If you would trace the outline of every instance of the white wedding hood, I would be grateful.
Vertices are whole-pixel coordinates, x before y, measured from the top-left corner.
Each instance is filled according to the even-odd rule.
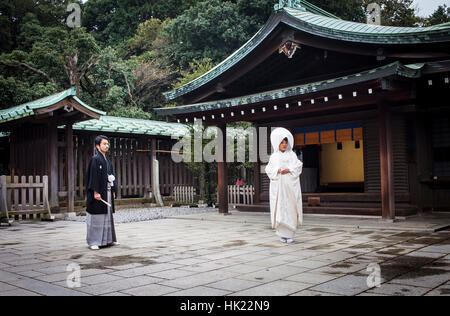
[[[284,128],[277,128],[272,131],[272,132],[270,137],[272,146],[274,150],[274,152],[278,152],[280,143],[286,138],[288,139],[288,151],[293,149],[294,145],[294,138],[291,132],[288,130]]]

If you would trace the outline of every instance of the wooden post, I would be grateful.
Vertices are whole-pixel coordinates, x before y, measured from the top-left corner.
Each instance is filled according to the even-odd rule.
[[[253,169],[254,175],[254,191],[255,195],[254,196],[254,200],[253,200],[255,204],[259,204],[260,202],[260,172],[261,174],[260,168],[261,170],[259,159],[259,128],[257,125],[255,130],[256,132],[254,136],[253,145],[254,146],[253,151],[254,151],[256,160],[254,164],[254,171]]]
[[[219,158],[217,169],[218,167],[218,189],[219,209],[219,213],[225,215],[229,214],[228,211],[228,180],[226,160],[226,135],[227,130],[226,127],[226,123],[222,123],[218,125],[218,127],[222,134],[222,139],[218,138],[219,146],[218,160]]]
[[[1,183],[1,187],[0,210],[2,212],[4,212],[5,220],[3,220],[9,224],[11,223],[9,219],[8,207],[7,200],[8,200],[7,195],[7,183],[6,176],[1,176],[0,179]]]
[[[433,158],[432,130],[431,121],[429,117],[423,113],[417,113],[414,119],[415,125],[416,145],[417,175],[417,182],[418,188],[416,200],[419,208],[424,211],[433,207],[433,191],[431,186],[427,183],[424,183],[420,180],[431,180],[433,173]]]
[[[154,195],[155,191],[155,180],[154,176],[155,172],[154,167],[154,162],[156,159],[156,153],[157,147],[156,149],[157,143],[155,138],[152,138],[151,141],[151,150],[150,165],[152,178],[151,179],[151,185],[153,193]]]
[[[55,121],[51,120],[48,125],[48,151],[49,155],[48,160],[49,186],[49,198],[50,208],[55,209],[59,209],[58,190],[58,133],[57,126]]]
[[[16,173],[15,171],[16,167],[16,129],[14,129],[11,131],[10,138],[10,177],[14,177]]]
[[[47,176],[43,176],[42,182],[43,184],[43,190],[42,192],[44,208],[47,209],[49,208],[48,203],[49,203],[48,198],[48,187],[49,189],[48,182],[48,178]]]
[[[380,157],[381,186],[382,214],[383,219],[391,220],[395,220],[395,190],[394,186],[393,163],[392,137],[391,122],[391,116],[386,101],[382,100],[378,104],[379,123]]]
[[[160,185],[159,181],[160,177],[160,168],[158,160],[156,158],[157,142],[156,138],[152,138],[151,149],[151,167],[152,173],[151,171],[152,177],[151,181],[152,185],[152,191],[155,198],[155,201],[157,205],[161,207],[164,206],[162,198],[160,191]]]
[[[72,123],[66,125],[66,141],[67,145],[66,152],[66,161],[67,183],[67,192],[68,190],[67,199],[67,212],[74,212],[74,200],[75,188],[74,165],[74,153],[73,134]]]
[[[149,197],[149,191],[151,180],[151,166],[149,160],[149,156],[147,152],[142,153],[143,174],[143,178],[144,196],[145,198]],[[142,139],[141,143],[143,144],[143,149],[148,149],[148,139]]]

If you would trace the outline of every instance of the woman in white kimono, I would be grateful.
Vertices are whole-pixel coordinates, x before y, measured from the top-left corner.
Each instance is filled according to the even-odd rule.
[[[303,164],[292,150],[294,141],[291,133],[286,128],[278,128],[271,132],[271,143],[274,151],[265,170],[270,180],[270,204],[272,228],[275,229],[277,234],[282,242],[288,243],[292,243],[298,226],[303,224],[303,216],[302,197],[299,177],[302,171]]]

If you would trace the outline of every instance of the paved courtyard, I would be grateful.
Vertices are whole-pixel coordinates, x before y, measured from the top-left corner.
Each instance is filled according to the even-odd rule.
[[[120,246],[90,251],[85,244],[85,223],[61,221],[53,222],[16,222],[13,227],[0,227],[0,295],[120,295],[231,296],[390,295],[450,295],[450,231],[433,232],[436,225],[443,224],[448,218],[421,223],[413,220],[408,223],[382,223],[376,219],[369,219],[305,216],[305,226],[299,229],[294,244],[282,244],[271,229],[269,214],[233,212],[229,217],[214,213],[187,215],[151,221],[121,224],[116,225]],[[77,266],[81,268],[79,283],[77,284]]]

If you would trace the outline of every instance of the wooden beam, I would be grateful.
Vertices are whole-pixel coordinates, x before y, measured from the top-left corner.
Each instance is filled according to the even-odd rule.
[[[157,158],[156,159],[157,141],[155,138],[152,138],[151,141],[151,157],[150,162],[152,178],[151,181],[151,185],[153,189],[153,193],[155,188],[154,178],[153,176],[155,171],[154,168],[154,162]]]
[[[388,104],[384,99],[378,102],[379,120],[379,134],[380,156],[381,189],[382,215],[383,219],[391,220],[395,220],[395,192],[394,183],[393,160],[392,140],[391,119],[391,115],[388,108]]]
[[[439,48],[434,51],[430,48],[430,44],[408,45],[397,44],[399,45],[388,44],[383,46],[382,44],[378,45],[333,39],[326,38],[308,33],[298,29],[295,33],[295,40],[301,43],[301,44],[326,50],[336,51],[353,55],[378,56],[398,58],[444,58],[450,56],[449,52],[444,48]],[[284,15],[281,21],[287,24],[293,25],[300,29],[304,29],[301,21],[294,20],[287,15]],[[382,49],[382,54],[380,54],[379,49]]]
[[[80,112],[91,119],[99,119],[100,115],[86,108],[76,101],[71,97],[68,97],[53,105],[43,108],[39,109],[35,111],[35,115],[42,115],[57,111],[58,110],[67,106],[72,108],[72,111],[76,111]],[[80,116],[79,121],[83,120],[82,119],[82,116]],[[72,112],[67,112],[70,113]],[[72,113],[75,114],[77,113]]]
[[[159,140],[169,141],[172,140],[171,136],[152,135],[140,134],[125,133],[117,132],[99,131],[83,130],[79,130],[75,129],[74,132],[75,135],[103,135],[109,137],[131,138],[142,137],[143,139],[150,138],[155,138]]]
[[[74,108],[88,117],[86,120],[95,119],[99,119],[101,115],[86,108],[72,98],[69,99],[69,104],[73,106]],[[81,118],[84,116],[80,117],[80,122],[81,120]]]
[[[152,174],[151,176],[152,167],[151,160],[149,157],[150,154],[145,153],[142,160],[143,162],[143,168],[144,176],[143,174],[144,190],[144,196],[146,199],[149,195],[149,189],[150,189]],[[146,144],[143,146],[148,148],[148,144],[149,140],[150,139],[142,137],[141,140],[141,144]]]
[[[16,174],[16,149],[16,135],[17,131],[18,130],[14,129],[11,131],[10,138],[10,143],[9,141],[10,147],[10,173],[11,179],[13,179],[15,174]]]
[[[417,168],[417,179],[410,179],[410,181],[416,181],[416,185],[418,186],[416,199],[418,207],[423,211],[432,208],[433,204],[433,188],[425,181],[431,180],[433,173],[433,153],[432,130],[432,120],[429,114],[423,113],[416,113],[413,119],[416,145],[416,153],[415,153]]]
[[[48,124],[48,138],[47,143],[49,156],[48,159],[49,185],[49,202],[52,209],[59,209],[58,188],[58,146],[57,148],[58,134],[57,123],[53,118]]]
[[[261,171],[260,171],[259,148],[259,127],[260,126],[256,125],[256,132],[254,136],[254,142],[253,140],[254,149],[256,156],[256,161],[254,164],[254,171],[253,169],[254,177],[254,186],[255,192],[254,201],[255,205],[260,203],[260,175]]]
[[[263,103],[224,109],[217,111],[198,112],[186,115],[180,115],[176,117],[184,120],[187,117],[191,118],[191,122],[194,117],[200,118],[205,115],[208,119],[204,121],[204,125],[213,125],[218,123],[214,122],[220,120],[228,123],[241,121],[256,122],[271,120],[282,120],[287,118],[292,119],[296,116],[300,118],[306,115],[317,113],[323,115],[325,111],[345,110],[354,111],[356,108],[369,105],[376,105],[379,100],[384,99],[393,102],[400,102],[412,99],[411,91],[385,91],[364,95],[359,94],[356,98],[348,94],[344,94],[342,99],[329,99],[328,103],[323,100],[326,95],[315,96],[306,98],[287,99],[283,101],[270,101]],[[287,110],[283,105],[287,103],[291,106]],[[278,105],[278,110],[273,110],[273,105]],[[245,111],[246,115],[242,116],[240,114],[241,110]],[[262,107],[266,107],[266,112],[261,111]],[[215,115],[215,120],[210,119],[211,115]],[[230,111],[236,113],[232,118]],[[251,114],[251,109],[255,109],[255,113]],[[314,104],[311,104],[311,99],[315,99]],[[302,106],[296,104],[301,100]],[[222,112],[226,117],[221,118]]]
[[[66,141],[67,145],[66,150],[66,161],[67,183],[68,194],[67,199],[67,212],[74,212],[74,201],[75,187],[74,164],[74,153],[73,134],[73,130],[72,128],[73,124],[66,124]]]
[[[217,127],[219,128],[222,134],[222,139],[218,138],[219,146],[219,150],[218,157],[219,161],[217,162],[218,166],[217,165],[218,171],[218,189],[219,209],[219,213],[226,215],[228,214],[228,178],[226,160],[226,123],[220,123]]]
[[[204,86],[199,88],[197,92],[192,92],[186,95],[182,99],[182,104],[190,104],[197,103],[218,91],[218,83],[222,88],[237,80],[256,67],[278,50],[279,46],[284,42],[282,36],[278,36],[280,29],[277,31],[270,35],[270,39],[265,39],[262,44],[242,60],[238,64],[233,67],[228,71],[222,74]],[[278,17],[265,27],[270,32],[277,28],[280,21],[280,17]]]

